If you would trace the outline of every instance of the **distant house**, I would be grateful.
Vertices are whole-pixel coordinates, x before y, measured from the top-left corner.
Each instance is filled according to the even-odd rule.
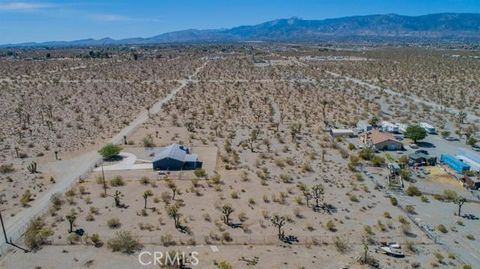
[[[365,120],[362,120],[357,123],[357,131],[360,133],[368,132],[372,130],[373,128],[374,127]]]
[[[470,166],[453,156],[448,154],[442,154],[440,158],[440,161],[448,166],[453,170],[458,173],[462,173],[466,171],[470,170]]]
[[[152,161],[154,170],[166,170],[170,171],[189,170],[197,169],[202,167],[202,162],[198,158],[197,154],[191,154],[190,149],[184,146],[177,144],[173,144],[164,148],[163,148],[156,152]]]
[[[425,122],[422,122],[418,125],[423,128],[424,128],[427,133],[430,134],[435,134],[436,132],[436,128],[431,125]]]
[[[385,132],[396,133],[400,132],[399,131],[398,126],[394,124],[387,121],[382,121],[380,124],[381,129]]]
[[[332,129],[331,128],[330,133],[332,136],[333,137],[351,137],[355,136],[355,132],[353,130],[349,129]]]
[[[394,134],[379,131],[378,129],[375,129],[370,132],[366,133],[362,136],[363,143],[367,144],[374,147],[375,149],[380,150],[391,150],[393,151],[398,150],[402,150],[403,148],[403,144],[396,139],[393,135]]]

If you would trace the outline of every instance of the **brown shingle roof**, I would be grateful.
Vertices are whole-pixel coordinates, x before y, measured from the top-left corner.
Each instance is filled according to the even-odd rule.
[[[371,141],[373,145],[384,142],[390,140],[397,142],[398,142],[393,135],[393,134],[385,132],[380,132],[379,130],[375,129],[370,133],[368,134],[367,139]]]

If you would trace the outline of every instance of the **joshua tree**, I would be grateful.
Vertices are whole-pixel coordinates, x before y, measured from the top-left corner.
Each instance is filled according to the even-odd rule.
[[[113,196],[115,202],[115,206],[117,207],[121,207],[122,206],[120,200],[120,199],[123,195],[122,194],[120,191],[116,190],[114,195]]]
[[[321,105],[322,103],[322,112],[323,120],[325,128],[327,128],[328,124],[326,111],[327,109],[327,107],[329,103],[327,100],[322,100]]]
[[[257,129],[253,129],[250,134],[250,136],[248,140],[247,140],[249,147],[252,153],[253,151],[254,153],[254,144],[258,137],[258,135],[259,131]]]
[[[323,200],[324,196],[324,188],[322,184],[317,184],[312,187],[312,196],[315,201],[315,209],[318,209],[320,206],[320,200]]]
[[[462,124],[464,123],[466,118],[467,118],[467,114],[463,111],[460,111],[457,116],[458,123]]]
[[[223,215],[222,218],[225,224],[229,226],[230,224],[230,216],[234,211],[233,207],[229,204],[225,204],[221,209]]]
[[[303,194],[305,198],[307,207],[310,207],[309,202],[312,198],[312,196],[311,192],[307,189],[303,191]]]
[[[282,228],[286,223],[287,218],[284,216],[282,216],[274,215],[271,219],[272,224],[278,228],[278,237],[281,241],[284,237],[284,233],[282,230]]]
[[[456,197],[453,201],[457,206],[458,204],[458,216],[461,216],[461,209],[464,203],[467,201],[466,198],[460,196]]]
[[[177,192],[177,187],[175,183],[171,180],[168,180],[167,183],[168,189],[169,187],[172,191],[172,200],[175,200],[175,196]]]
[[[179,220],[181,215],[178,211],[178,206],[176,205],[172,205],[167,208],[167,212],[170,217],[173,218],[175,227],[176,228],[180,227],[180,220]]]
[[[144,209],[148,208],[147,207],[147,199],[152,196],[153,196],[153,192],[151,190],[147,190],[143,193],[144,203]]]
[[[66,216],[67,221],[68,220],[70,226],[69,227],[69,231],[67,232],[72,233],[73,231],[73,225],[77,217],[77,216],[76,212],[72,209],[69,215]]]
[[[302,127],[301,123],[294,123],[290,125],[290,133],[292,140],[292,141],[296,141],[296,137],[300,132]]]

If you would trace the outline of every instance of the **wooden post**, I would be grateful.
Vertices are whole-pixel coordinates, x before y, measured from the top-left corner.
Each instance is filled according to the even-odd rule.
[[[102,161],[101,167],[102,173],[103,183],[104,193],[106,197],[107,195],[107,189],[105,177],[104,172],[103,166],[103,162]]]

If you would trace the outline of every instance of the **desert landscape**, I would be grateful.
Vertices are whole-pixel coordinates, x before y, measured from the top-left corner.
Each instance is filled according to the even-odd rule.
[[[143,258],[145,268],[367,268],[477,268],[479,191],[465,189],[446,165],[434,166],[428,172],[416,166],[404,166],[397,176],[391,168],[392,163],[403,164],[416,145],[432,154],[453,153],[456,147],[470,147],[469,140],[479,136],[479,69],[478,51],[419,48],[374,47],[320,48],[314,45],[265,44],[238,45],[214,45],[141,47],[130,50],[113,48],[88,51],[84,49],[56,49],[48,51],[34,50],[3,51],[0,63],[1,73],[0,186],[3,219],[11,246],[3,244],[1,268],[64,268],[65,263],[74,268],[137,268]],[[415,141],[408,135],[402,136],[404,151],[371,150],[363,143],[356,124],[363,119],[380,128],[384,120],[410,126],[425,121],[436,127],[438,133]],[[160,171],[151,168],[161,150],[171,144],[187,146],[201,162],[202,168]],[[150,254],[139,255],[160,250],[164,253],[188,253],[179,264],[155,264]],[[107,144],[119,151],[104,159],[96,152]],[[474,217],[468,218],[456,213],[459,197],[465,198],[463,211]],[[456,141],[445,140],[450,136],[456,136]],[[198,264],[191,258],[198,254]],[[430,215],[437,210],[442,215]]]

